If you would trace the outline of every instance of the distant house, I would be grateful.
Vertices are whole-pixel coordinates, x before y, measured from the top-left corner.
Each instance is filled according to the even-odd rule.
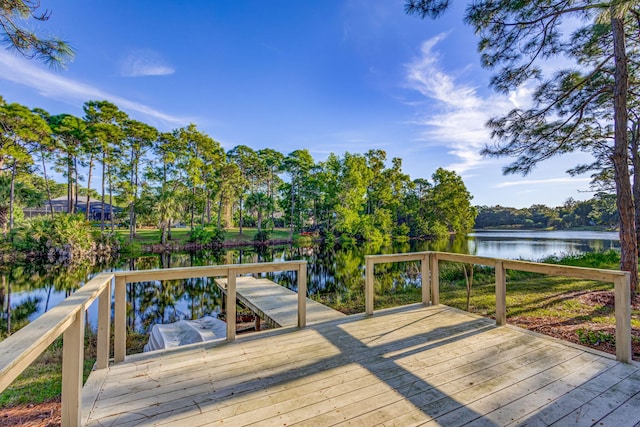
[[[60,197],[51,200],[51,205],[47,200],[42,207],[31,207],[22,209],[26,218],[50,214],[52,207],[54,213],[68,213],[68,201],[67,197]],[[91,200],[89,208],[89,219],[98,221],[101,220],[103,209],[104,211],[104,218],[107,222],[111,220],[112,215],[117,216],[123,209],[104,202],[104,208],[102,202]],[[76,205],[76,212],[81,213],[86,213],[87,209],[86,198],[84,203],[78,202]]]

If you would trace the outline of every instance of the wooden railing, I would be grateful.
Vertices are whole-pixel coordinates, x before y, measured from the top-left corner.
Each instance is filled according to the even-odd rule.
[[[630,273],[619,271],[566,266],[513,260],[482,257],[460,254],[441,252],[422,252],[416,253],[377,255],[366,256],[365,297],[365,310],[367,314],[372,315],[374,311],[374,264],[401,262],[420,261],[421,265],[422,303],[426,305],[431,304],[435,305],[439,304],[439,261],[446,261],[470,264],[479,264],[495,268],[495,286],[496,302],[495,319],[497,325],[505,325],[507,309],[506,302],[506,270],[515,270],[549,275],[592,280],[613,283],[615,299],[615,321],[616,359],[622,362],[630,363],[632,359],[631,336],[631,316]]]
[[[80,424],[81,397],[84,351],[84,330],[86,309],[99,297],[98,332],[97,343],[98,355],[97,368],[105,368],[108,362],[111,295],[111,284],[114,274],[98,274],[72,295],[19,331],[0,342],[0,393],[23,371],[59,336],[63,334],[62,391],[62,426],[74,426]]]
[[[97,275],[64,301],[13,335],[0,342],[0,393],[57,338],[63,334],[62,399],[62,426],[81,425],[82,372],[84,353],[84,333],[86,310],[98,298],[97,351],[96,369],[104,369],[109,365],[112,295],[112,288],[114,295],[114,363],[121,362],[126,358],[126,283],[159,280],[173,280],[203,277],[227,277],[227,340],[235,340],[236,276],[244,274],[283,271],[298,271],[298,327],[306,326],[306,308],[307,268],[305,260],[273,263],[244,264],[105,273]],[[617,359],[628,364],[631,360],[631,345],[629,273],[625,272],[553,265],[438,252],[366,256],[366,314],[374,314],[374,264],[413,261],[420,261],[422,274],[422,300],[424,304],[439,304],[439,260],[491,266],[495,268],[496,286],[496,323],[503,326],[506,322],[506,269],[602,281],[613,283],[615,288],[616,354]]]
[[[84,348],[84,333],[86,310],[98,298],[97,352],[96,369],[105,369],[109,363],[111,327],[112,282],[115,278],[114,327],[114,363],[122,362],[126,356],[126,283],[159,280],[174,280],[204,277],[227,277],[227,341],[235,340],[236,314],[236,276],[244,274],[284,271],[297,271],[298,301],[298,325],[301,329],[306,326],[307,261],[291,261],[270,263],[244,264],[104,273],[97,275],[69,297],[22,329],[0,342],[0,393],[6,388],[55,340],[63,334],[62,391],[62,426],[81,426],[81,412]]]

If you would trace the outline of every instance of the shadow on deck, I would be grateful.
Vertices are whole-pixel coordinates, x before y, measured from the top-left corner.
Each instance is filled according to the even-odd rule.
[[[84,421],[90,426],[189,425],[318,425],[352,424],[359,425],[475,425],[492,426],[515,425],[637,425],[640,421],[640,365],[619,363],[605,354],[508,326],[496,327],[493,320],[478,317],[444,306],[411,305],[377,312],[374,316],[354,315],[300,329],[292,328],[268,331],[240,337],[234,342],[216,342],[131,356],[124,362],[93,373],[85,387]]]

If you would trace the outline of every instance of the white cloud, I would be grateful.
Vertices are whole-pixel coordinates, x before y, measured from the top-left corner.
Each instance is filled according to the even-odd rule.
[[[136,50],[130,51],[121,64],[120,71],[121,75],[125,77],[158,76],[169,75],[175,73],[175,69],[166,63],[162,56],[158,52],[147,49],[142,50]]]
[[[143,104],[115,95],[110,94],[90,85],[66,78],[56,72],[40,68],[34,63],[0,49],[0,78],[9,81],[32,88],[45,97],[59,100],[75,106],[90,100],[109,100],[125,111],[133,111],[162,123],[172,126],[177,125],[182,126],[194,121],[194,119],[169,115]]]
[[[529,186],[543,184],[570,184],[587,183],[592,180],[589,178],[578,178],[566,177],[564,178],[555,178],[543,179],[529,180],[525,179],[516,181],[512,181],[502,182],[495,185],[494,188],[501,188],[517,186]]]
[[[526,104],[530,92],[526,89],[522,89],[507,96],[495,94],[482,98],[475,87],[459,83],[452,74],[443,71],[438,53],[435,49],[438,44],[448,36],[443,33],[425,41],[422,45],[420,57],[406,65],[408,86],[433,102],[428,104],[429,111],[421,113],[424,117],[416,123],[427,128],[423,133],[424,140],[448,147],[448,153],[461,160],[446,167],[462,174],[489,161],[483,159],[479,152],[490,140],[490,132],[484,125],[492,117],[506,113],[515,107]]]

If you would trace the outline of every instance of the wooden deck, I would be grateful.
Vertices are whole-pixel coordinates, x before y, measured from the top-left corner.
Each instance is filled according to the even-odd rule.
[[[298,318],[298,294],[266,278],[256,278],[249,276],[241,276],[236,278],[236,298],[244,305],[255,313],[272,327],[279,327],[296,326]],[[306,309],[307,323],[312,324],[342,318],[344,314],[308,298],[306,302]],[[225,294],[227,278],[214,280]]]
[[[445,306],[412,305],[378,312],[372,317],[361,315],[348,316],[302,329],[285,328],[241,336],[231,343],[210,343],[131,356],[124,362],[93,373],[85,387],[84,421],[91,426],[141,426],[160,425],[190,427],[205,425],[304,425],[323,426],[346,424],[365,426],[382,425],[506,426],[525,425],[529,426],[558,425],[634,426],[640,424],[640,365],[620,363],[603,354],[509,326],[497,327],[492,320],[470,315]]]

